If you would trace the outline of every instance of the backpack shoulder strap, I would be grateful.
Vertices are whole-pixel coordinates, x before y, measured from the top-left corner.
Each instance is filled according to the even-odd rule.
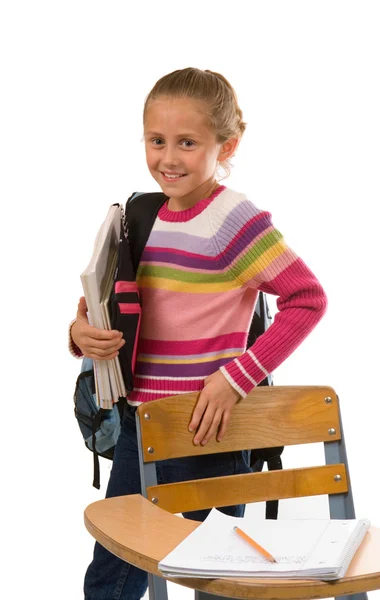
[[[267,330],[271,323],[271,317],[266,294],[260,291],[256,304],[248,336],[247,344],[247,348],[251,346],[256,340],[260,336]],[[264,448],[251,450],[251,467],[255,466],[255,470],[261,471],[266,461],[268,470],[277,470],[282,469],[282,462],[281,457],[284,447],[277,447],[273,448]],[[266,501],[266,519],[276,519],[278,514],[278,500]],[[273,379],[270,373],[267,377],[258,386],[273,385]]]
[[[128,237],[130,245],[132,262],[135,272],[138,266],[144,249],[160,208],[169,197],[160,192],[148,193],[134,192],[127,201],[125,209],[125,214],[126,224],[128,231]]]

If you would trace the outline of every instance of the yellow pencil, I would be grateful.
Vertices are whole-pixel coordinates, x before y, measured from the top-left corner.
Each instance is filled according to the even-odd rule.
[[[267,551],[255,541],[239,528],[236,526],[234,526],[233,529],[238,535],[246,541],[261,554],[270,561],[275,563],[276,562],[277,562],[275,558]]]

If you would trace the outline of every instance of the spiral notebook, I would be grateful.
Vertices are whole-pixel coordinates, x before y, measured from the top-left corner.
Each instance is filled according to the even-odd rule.
[[[363,540],[371,522],[367,519],[332,520],[328,519],[269,520],[246,517],[242,519],[225,515],[214,508],[205,521],[158,564],[159,569],[166,577],[191,577],[212,578],[235,577],[259,577],[334,580],[344,576],[353,557]],[[272,555],[277,562],[271,562],[234,532],[234,525],[238,527]]]

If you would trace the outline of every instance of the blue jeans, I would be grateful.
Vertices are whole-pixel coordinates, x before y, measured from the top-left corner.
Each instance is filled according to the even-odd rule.
[[[144,595],[148,586],[147,573],[113,555],[98,543],[96,543],[93,560],[87,569],[84,585],[85,600],[140,600]],[[248,452],[244,451],[167,460],[156,462],[158,484],[204,478],[246,473],[250,473]],[[132,494],[141,493],[135,418],[135,408],[127,406],[124,412],[121,431],[115,450],[112,469],[107,490],[106,497],[113,497]],[[244,515],[245,505],[230,506],[219,509],[226,514],[240,517]],[[200,521],[204,520],[211,510],[203,510],[184,513],[184,517]]]

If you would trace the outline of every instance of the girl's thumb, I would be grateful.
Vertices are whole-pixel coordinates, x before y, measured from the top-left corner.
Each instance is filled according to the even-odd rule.
[[[81,296],[78,305],[78,314],[81,316],[86,318],[87,308],[87,306],[86,301],[84,296]]]

